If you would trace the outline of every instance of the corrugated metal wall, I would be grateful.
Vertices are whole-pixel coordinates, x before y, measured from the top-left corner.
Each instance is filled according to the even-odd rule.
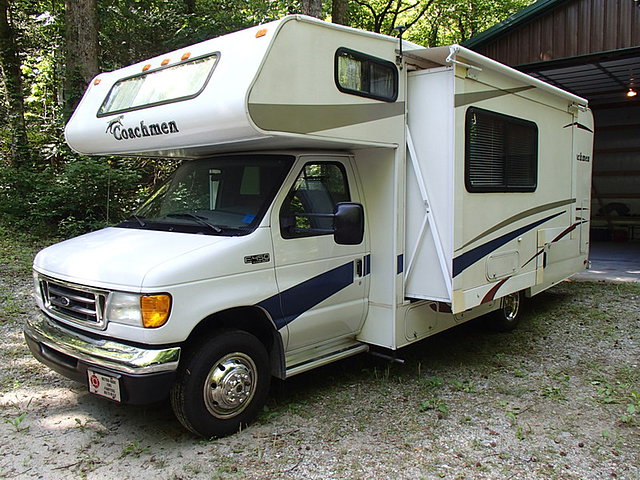
[[[580,87],[581,91],[573,91],[589,98],[595,118],[594,167],[592,195],[592,239],[616,238],[621,239],[640,239],[640,95],[628,98],[626,90],[632,87],[640,92],[639,48],[640,44],[640,3],[635,0],[558,0],[548,3],[549,8],[537,15],[519,22],[474,47],[475,50],[499,61],[547,79],[564,88]],[[558,74],[553,76],[554,68]]]
[[[640,10],[634,0],[575,0],[555,8],[552,14],[540,17],[477,49],[481,53],[509,65],[522,65],[556,59],[627,48],[640,45]]]

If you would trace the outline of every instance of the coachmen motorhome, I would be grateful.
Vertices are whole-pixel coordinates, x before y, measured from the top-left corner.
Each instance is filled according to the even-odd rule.
[[[121,403],[148,403],[169,397],[177,417],[191,432],[207,437],[231,434],[255,418],[266,398],[272,376],[282,379],[375,347],[393,351],[481,315],[488,315],[497,329],[512,329],[517,322],[521,298],[532,296],[585,268],[587,262],[593,121],[586,101],[456,45],[430,49],[384,36],[299,16],[292,17],[227,35],[95,77],[67,126],[66,138],[73,150],[90,155],[131,155],[185,159],[170,180],[159,188],[128,221],[45,248],[34,260],[36,299],[42,314],[25,325],[25,337],[35,357],[53,369],[87,385],[90,392]]]

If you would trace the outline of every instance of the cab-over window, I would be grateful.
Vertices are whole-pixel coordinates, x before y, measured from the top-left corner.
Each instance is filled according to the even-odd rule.
[[[335,79],[337,87],[341,92],[389,102],[395,102],[398,95],[398,73],[395,64],[382,59],[340,47],[335,56]]]

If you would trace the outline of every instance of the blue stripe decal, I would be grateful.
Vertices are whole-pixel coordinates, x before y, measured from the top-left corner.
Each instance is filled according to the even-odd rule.
[[[489,242],[479,246],[453,259],[453,277],[458,275],[467,268],[475,263],[490,253],[517,237],[550,220],[564,213],[564,211],[545,218],[499,237]]]
[[[401,274],[403,272],[404,266],[404,258],[403,254],[397,256],[397,274]]]
[[[281,303],[279,294],[276,294],[257,304],[257,306],[262,308],[267,311],[270,317],[272,318],[278,329],[283,327],[277,324],[283,316]]]
[[[310,279],[286,290],[259,303],[258,306],[268,311],[279,330],[313,307],[352,284],[354,280],[354,262],[349,262]]]
[[[364,270],[363,275],[366,276],[370,274],[371,270],[371,255],[369,254],[370,255],[366,255],[364,259]]]

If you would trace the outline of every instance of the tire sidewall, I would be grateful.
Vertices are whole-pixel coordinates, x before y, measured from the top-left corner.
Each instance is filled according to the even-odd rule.
[[[500,301],[500,307],[489,314],[487,318],[489,327],[494,331],[503,332],[508,332],[514,330],[518,325],[521,319],[522,301],[521,291],[516,293],[510,294],[504,297]],[[509,317],[505,312],[505,304],[512,295],[517,295],[517,300],[518,308],[515,316]]]
[[[222,331],[202,342],[190,351],[179,371],[179,377],[172,396],[172,405],[180,421],[191,431],[204,437],[219,437],[235,433],[250,423],[259,413],[267,397],[270,381],[270,377],[268,355],[264,346],[255,336],[243,331]],[[209,411],[204,400],[204,384],[213,366],[224,356],[236,352],[243,353],[251,358],[255,364],[257,373],[255,393],[245,408],[235,416],[227,418],[218,418]]]

